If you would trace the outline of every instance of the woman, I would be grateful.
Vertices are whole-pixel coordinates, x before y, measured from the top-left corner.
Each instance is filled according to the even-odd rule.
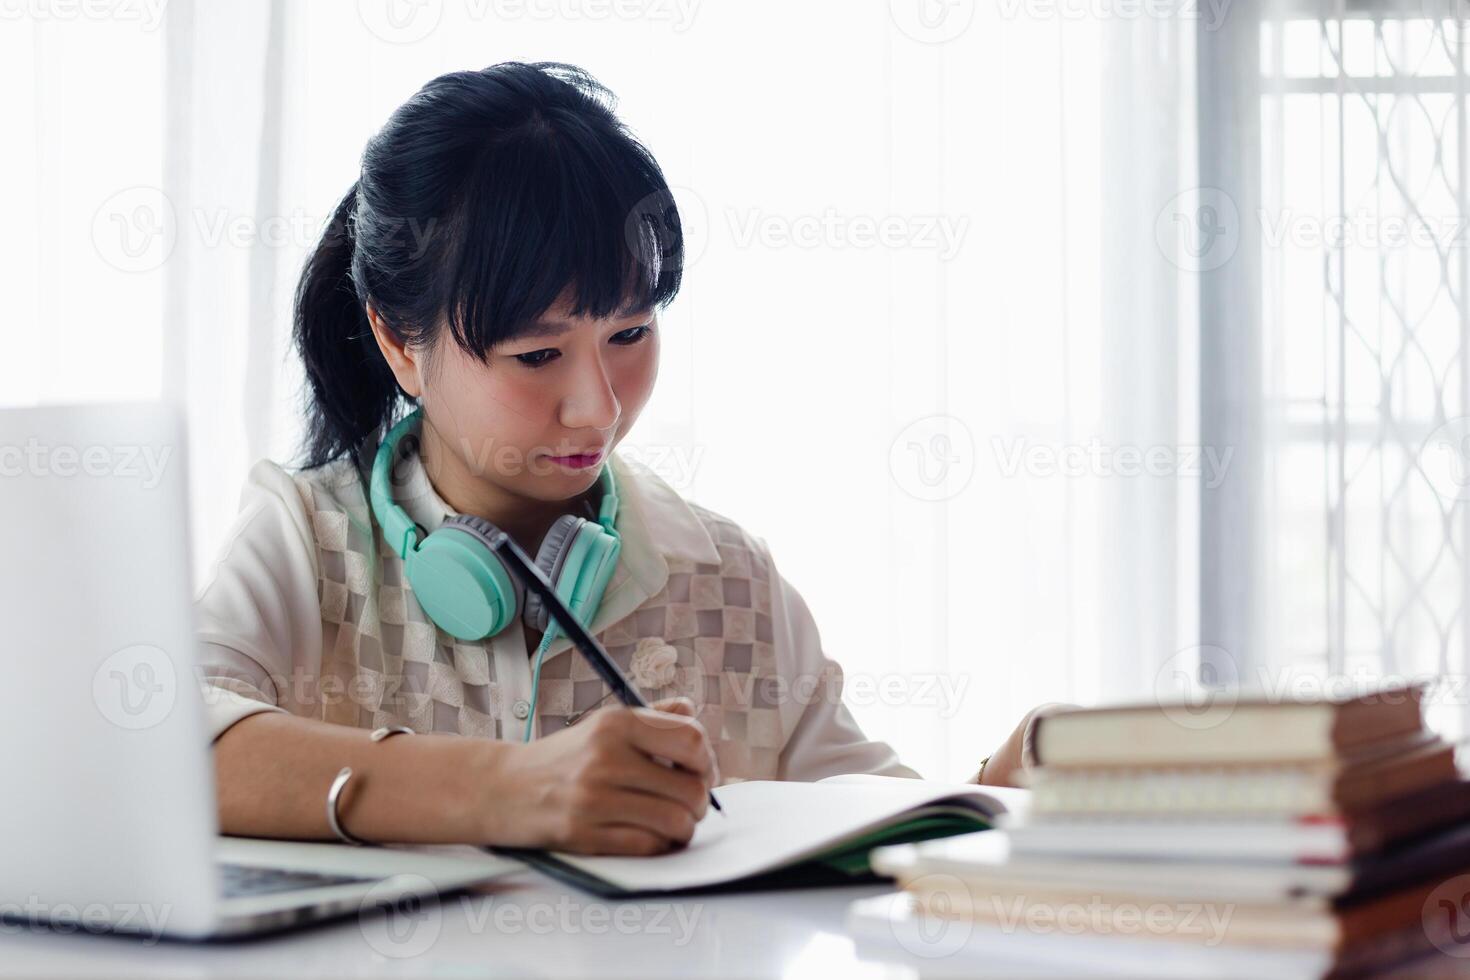
[[[649,470],[613,453],[646,404],[658,372],[659,311],[678,293],[682,255],[679,220],[658,164],[613,115],[609,92],[569,65],[509,63],[438,77],[397,110],[365,149],[360,174],[306,265],[295,299],[295,335],[313,396],[306,466],[291,472],[266,459],[251,468],[238,519],[198,600],[205,693],[214,734],[221,826],[226,833],[304,838],[344,836],[375,841],[459,841],[601,853],[654,854],[687,842],[721,779],[812,779],[846,771],[915,776],[884,743],[866,740],[841,701],[841,672],[823,653],[808,607],[777,571],[764,542],[721,515],[687,502]],[[611,699],[586,663],[473,544],[491,524],[504,530],[580,601],[579,615],[656,707],[628,710]],[[1008,783],[1019,765],[1024,725],[978,771],[985,783]],[[478,578],[460,580],[433,563],[479,561]],[[343,765],[353,773],[331,801],[337,828],[322,803]]]

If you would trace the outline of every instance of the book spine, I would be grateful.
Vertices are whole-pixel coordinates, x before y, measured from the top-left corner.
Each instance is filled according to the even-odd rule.
[[[1059,778],[1040,779],[1033,784],[1032,814],[1189,814],[1208,813],[1282,815],[1287,816],[1330,815],[1335,813],[1330,783],[1281,774],[1268,774],[1248,779],[1225,777],[1208,770],[1199,773],[1141,776],[1129,779],[1075,773]]]

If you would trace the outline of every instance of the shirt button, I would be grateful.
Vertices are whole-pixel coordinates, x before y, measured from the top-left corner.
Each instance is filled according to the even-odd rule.
[[[518,699],[513,704],[512,710],[515,718],[523,720],[528,717],[530,708],[527,701],[523,699]]]

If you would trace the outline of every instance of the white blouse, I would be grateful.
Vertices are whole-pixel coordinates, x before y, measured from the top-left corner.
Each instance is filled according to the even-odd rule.
[[[402,575],[403,563],[384,538],[365,496],[365,476],[346,458],[315,470],[290,471],[263,459],[248,472],[238,515],[204,585],[195,598],[203,688],[213,737],[253,712],[275,710],[365,728],[389,725],[521,741],[530,711],[532,664],[518,620],[498,635],[471,644],[459,641],[429,621]],[[621,556],[590,629],[648,699],[689,696],[714,745],[725,782],[756,778],[814,780],[841,772],[917,777],[886,743],[867,740],[841,699],[842,671],[822,650],[816,624],[799,594],[778,574],[765,542],[726,518],[687,502],[652,470],[615,452],[609,460],[619,487]],[[531,737],[549,735],[615,699],[564,635],[546,650]],[[431,532],[454,513],[434,489],[418,456],[415,432],[402,439],[394,495],[413,520]]]

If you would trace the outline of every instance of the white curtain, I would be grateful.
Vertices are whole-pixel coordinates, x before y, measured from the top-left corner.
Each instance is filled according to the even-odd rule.
[[[260,456],[289,460],[300,439],[300,373],[288,345],[291,290],[305,251],[355,174],[361,146],[394,108],[434,74],[512,59],[581,63],[619,94],[621,115],[659,158],[679,199],[693,248],[684,291],[664,317],[665,355],[656,396],[627,445],[690,496],[760,533],[815,612],[828,653],[844,663],[857,718],[929,776],[964,779],[1035,702],[1150,696],[1175,665],[1198,660],[1200,455],[1197,271],[1180,258],[1179,224],[1195,189],[1194,18],[1075,16],[1075,5],[890,2],[561,4],[200,2],[172,0],[152,34],[133,24],[3,23],[9,126],[31,136],[6,187],[39,185],[30,220],[40,247],[14,245],[25,328],[6,327],[39,371],[3,365],[6,402],[123,395],[178,397],[190,410],[196,562],[201,568],[219,545],[248,466]],[[146,218],[150,208],[176,220],[171,252],[150,266],[114,274],[89,256],[92,213]],[[52,87],[96,51],[72,46],[90,30],[132,46],[103,63],[135,65],[100,84]],[[121,296],[116,280],[148,293],[146,302]]]

